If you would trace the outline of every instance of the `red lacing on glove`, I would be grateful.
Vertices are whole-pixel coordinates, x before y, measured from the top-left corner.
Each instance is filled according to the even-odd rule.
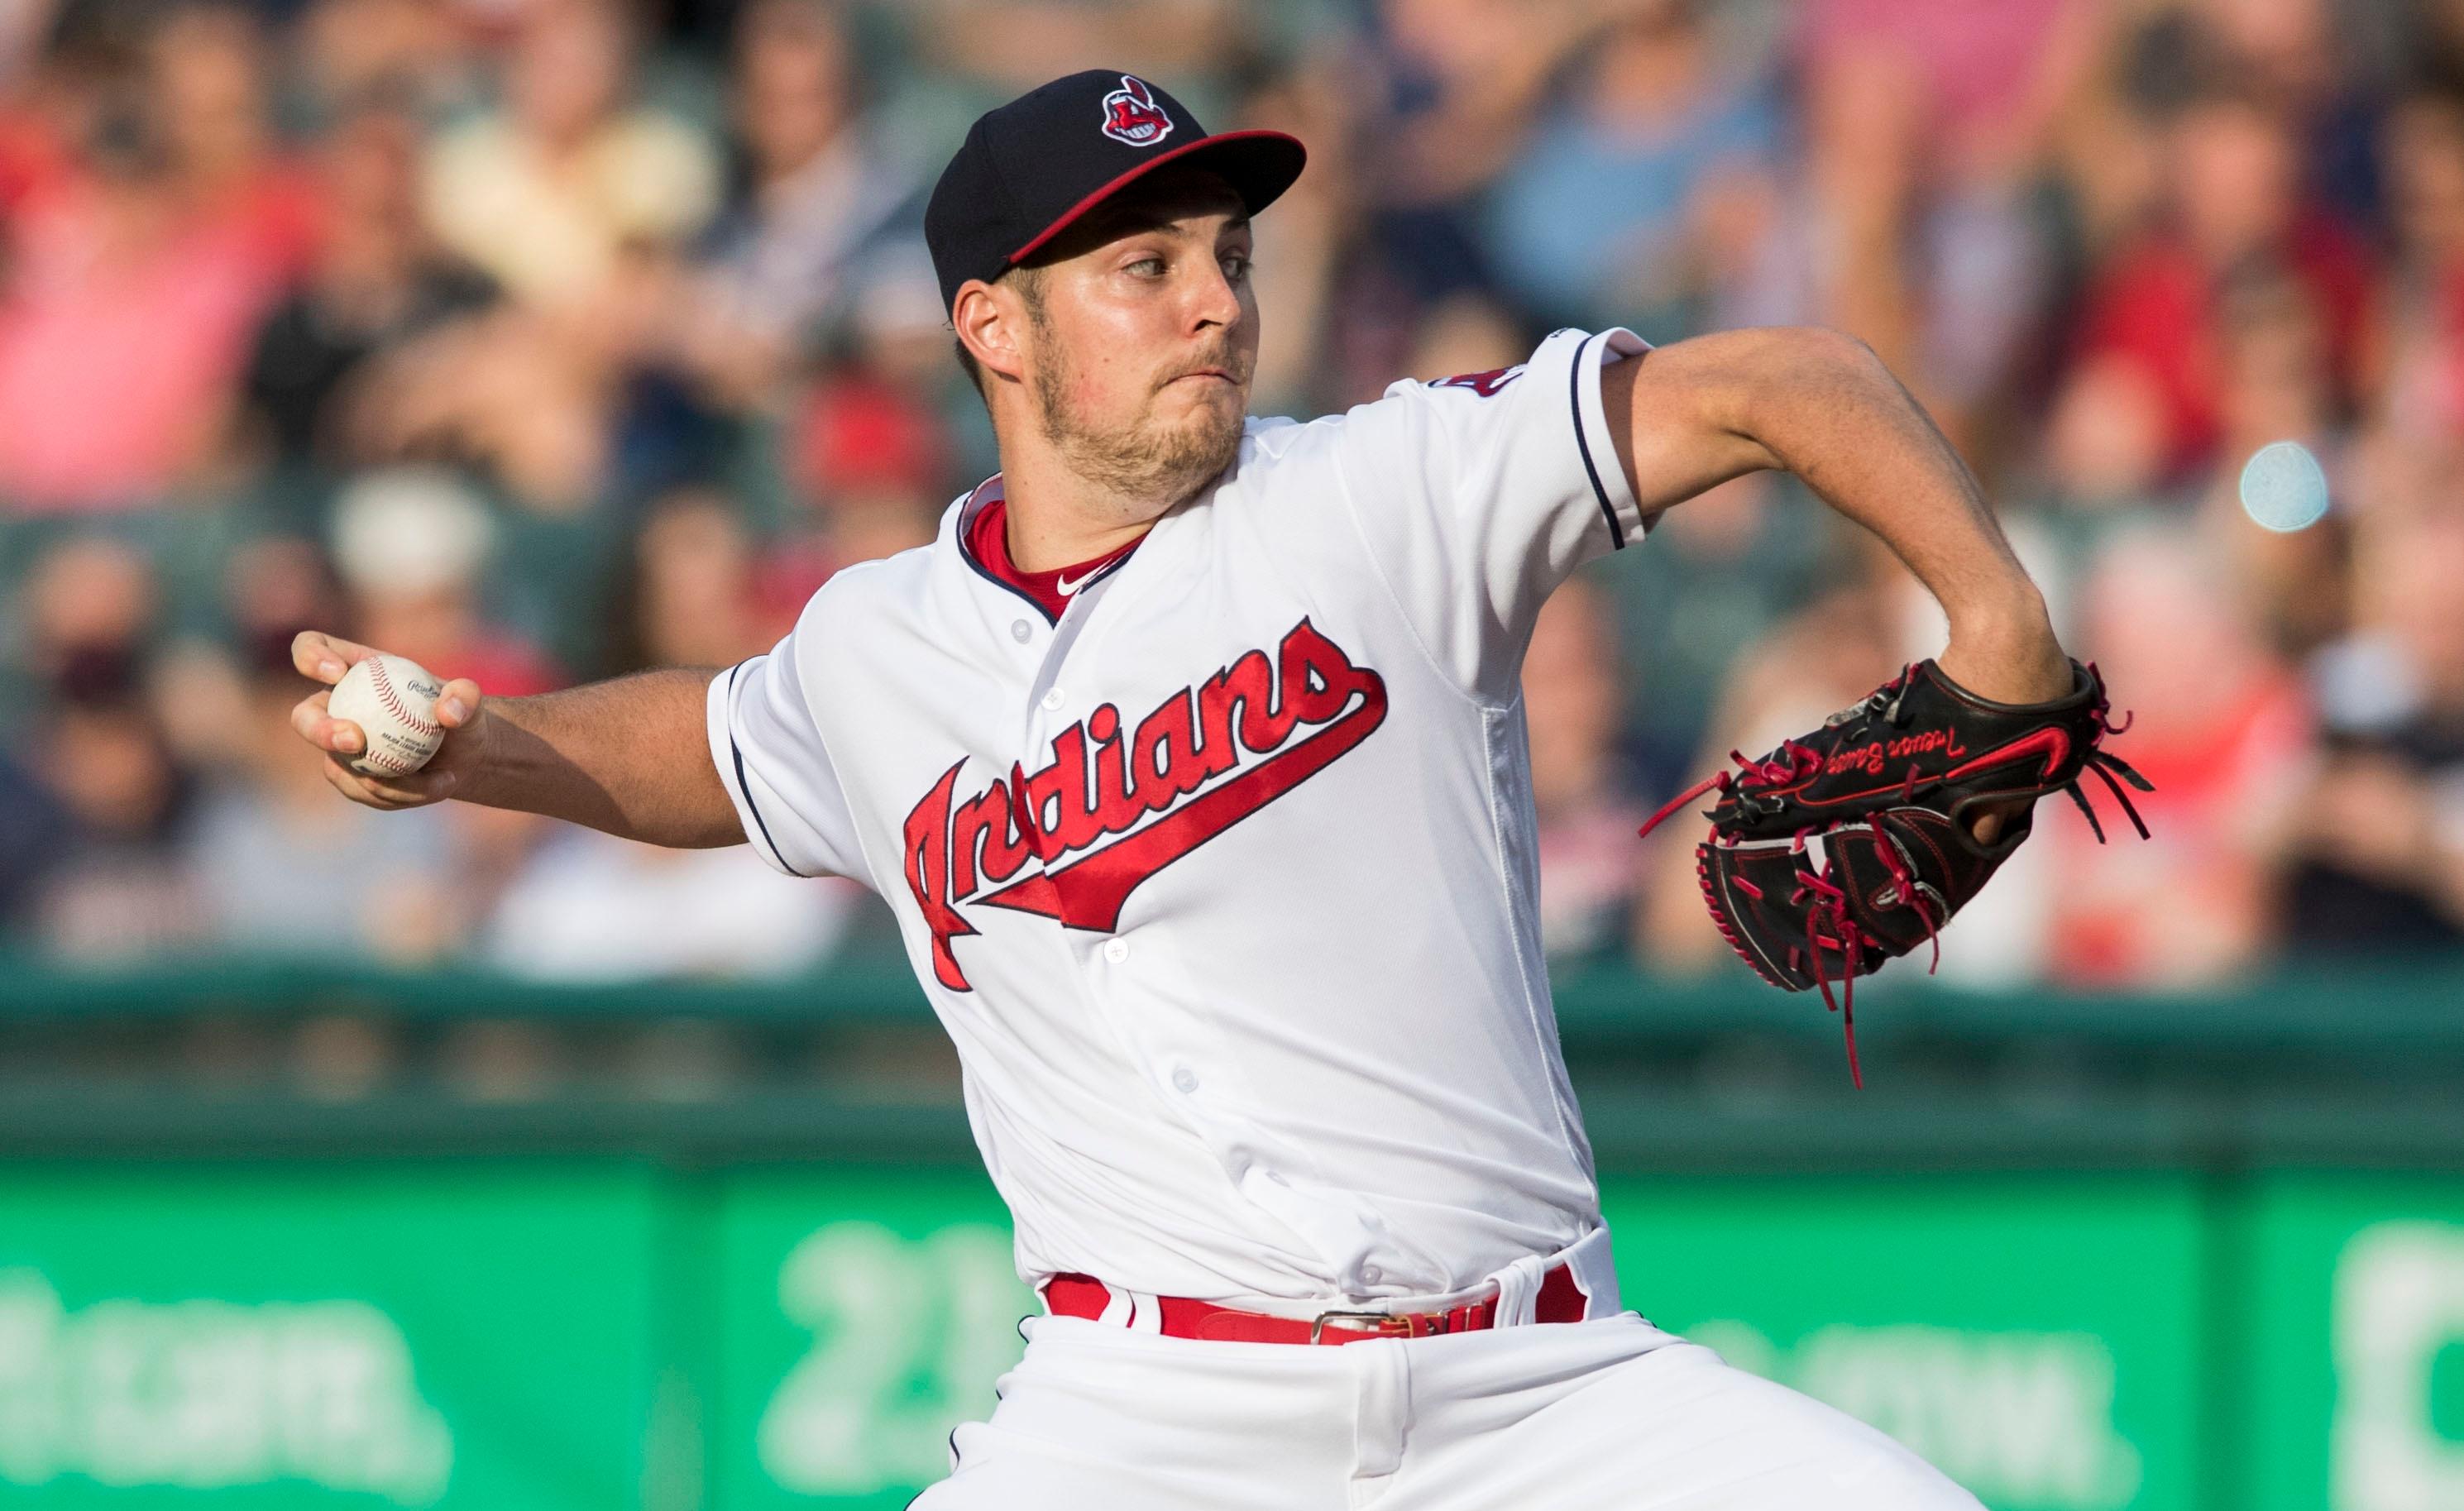
[[[1865,938],[1850,912],[1847,893],[1833,878],[1836,865],[1827,855],[1821,871],[1800,865],[1789,904],[1799,907],[1809,902],[1805,963],[1800,968],[1793,946],[1789,952],[1791,968],[1808,970],[1829,1009],[1840,1013],[1853,1082],[1862,1088],[1853,1025],[1854,984]],[[1644,837],[1680,810],[1709,792],[1750,794],[1791,786],[1820,772],[1821,754],[1792,738],[1765,760],[1752,760],[1731,750],[1735,772],[1722,770],[1671,799],[1644,821],[1638,834]],[[2145,793],[2154,787],[2123,759],[2101,748],[2102,738],[2125,733],[2133,721],[2132,714],[2115,722],[2099,676],[2100,696],[2092,711],[2100,732],[2082,759],[2082,771],[2093,771],[2116,799],[2143,841],[2151,837],[2123,784]],[[1937,972],[1941,956],[1939,930],[1944,922],[1927,904],[1895,839],[1875,821],[1876,850],[1903,905],[1917,912],[1932,953],[1927,974]],[[1916,667],[1911,663],[1892,681],[1825,723],[1836,726],[1859,713],[1896,704],[1914,679]],[[1742,956],[1748,953],[1712,894],[1707,865],[1698,856],[1697,874],[1720,933]],[[2075,777],[2061,789],[2081,811],[2100,844],[2107,839],[2093,807]],[[1841,953],[1846,969],[1836,997],[1821,954],[1826,947]],[[1903,785],[1902,801],[1912,801],[1919,773],[1912,762]],[[1762,889],[1739,874],[1729,884],[1760,902]],[[1796,832],[1791,849],[1802,857],[1808,835],[1828,830],[1809,827]],[[1825,924],[1837,937],[1824,936]]]
[[[1925,903],[1920,885],[1899,845],[1878,821],[1874,826],[1878,839],[1877,851],[1885,868],[1891,875],[1899,896],[1918,916],[1925,928],[1931,953],[1928,975],[1937,974],[1941,955],[1938,922]]]
[[[1842,1015],[1845,1047],[1854,1084],[1861,1089],[1861,1071],[1854,1038],[1853,1016],[1854,984],[1865,938],[1850,910],[1847,891],[1833,879],[1837,864],[1826,854],[1822,871],[1800,868],[1789,901],[1793,907],[1814,902],[1807,915],[1807,965],[1828,1008]],[[1925,929],[1932,953],[1927,974],[1934,974],[1940,964],[1939,922],[1925,904],[1915,876],[1891,835],[1875,825],[1876,852],[1892,877],[1902,903],[1915,912]],[[1836,1000],[1822,956],[1824,947],[1841,953],[1846,970]],[[1799,830],[1792,848],[1801,856],[1809,830]],[[1826,923],[1837,937],[1825,937],[1820,931]]]
[[[1739,956],[1752,963],[1746,942],[1736,933],[1726,909],[1718,906],[1713,894],[1713,885],[1707,862],[1707,847],[1698,846],[1696,871],[1699,887],[1708,907],[1709,915],[1722,937]],[[1763,897],[1762,888],[1741,876],[1731,876],[1729,883],[1759,902]]]
[[[1646,837],[1661,822],[1691,802],[1715,790],[1726,794],[1732,789],[1748,792],[1764,791],[1791,785],[1815,774],[1823,763],[1821,754],[1791,738],[1767,759],[1754,760],[1732,749],[1729,759],[1739,769],[1733,773],[1724,769],[1677,795],[1656,811],[1641,825],[1638,837]]]
[[[2136,719],[2133,713],[2125,712],[2120,724],[2113,721],[2109,702],[2101,693],[2093,711],[2101,734],[2083,758],[2083,770],[2094,772],[2125,813],[2142,841],[2152,837],[2123,786],[2123,780],[2143,793],[2153,792],[2153,785],[2125,761],[2101,747],[2102,737],[2123,734]],[[2076,778],[2062,789],[2083,815],[2099,843],[2106,843],[2106,836],[2091,804]],[[2095,674],[2095,663],[2088,663],[2088,671]]]
[[[1793,907],[1814,902],[1807,914],[1808,965],[1828,1009],[1842,1015],[1843,1034],[1854,1084],[1861,1090],[1861,1072],[1854,1040],[1853,999],[1858,959],[1863,942],[1861,933],[1848,909],[1848,894],[1829,878],[1832,865],[1827,857],[1823,872],[1800,869],[1789,900]],[[1835,998],[1821,953],[1825,947],[1839,951],[1845,964],[1841,993]],[[1820,930],[1828,922],[1837,938],[1825,938]],[[1800,847],[1804,837],[1801,831],[1797,838]]]
[[[1800,866],[1789,904],[1799,907],[1811,896],[1819,900],[1808,912],[1807,938],[1808,967],[1829,1010],[1840,1013],[1853,1083],[1861,1089],[1861,1072],[1854,1039],[1853,1018],[1854,981],[1864,938],[1849,911],[1847,893],[1829,878],[1832,866],[1827,857],[1821,873]],[[1736,772],[1722,770],[1674,797],[1646,820],[1638,833],[1644,838],[1674,814],[1709,792],[1738,790],[1749,793],[1793,785],[1819,772],[1821,754],[1792,738],[1767,758],[1758,761],[1730,751]],[[1913,878],[1885,835],[1881,844],[1895,878],[1925,925],[1937,966],[1940,947],[1934,921],[1918,900]],[[1820,953],[1825,946],[1840,952],[1846,964],[1841,991],[1836,998]],[[1742,945],[1715,905],[1711,914],[1725,939],[1742,953]],[[1791,848],[1799,857],[1805,853],[1807,835],[1819,831],[1810,828],[1797,830]],[[1760,902],[1761,889],[1740,875],[1731,884]],[[1819,930],[1827,922],[1837,938],[1825,938]],[[1916,770],[1911,766],[1908,786],[1912,792]],[[1705,896],[1709,897],[1708,877],[1704,874]]]

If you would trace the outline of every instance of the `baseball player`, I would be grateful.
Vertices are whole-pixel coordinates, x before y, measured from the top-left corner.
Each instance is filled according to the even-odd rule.
[[[1581,563],[1642,543],[1663,510],[1743,471],[1784,468],[1890,545],[1948,611],[1944,668],[1985,696],[2024,703],[2072,685],[2042,603],[1953,452],[1866,348],[1824,331],[1742,331],[1652,349],[1625,330],[1556,332],[1517,367],[1421,383],[1311,424],[1244,417],[1261,320],[1250,279],[1251,222],[1303,171],[1303,144],[1269,130],[1211,135],[1163,89],[1111,70],[1059,78],[978,120],[933,193],[926,232],[960,353],[992,411],[1003,469],[947,508],[933,544],[836,575],[774,650],[729,668],[662,670],[538,697],[495,700],[465,680],[443,690],[444,746],[427,770],[388,781],[326,765],[346,797],[385,809],[451,799],[545,814],[668,846],[751,845],[785,873],[857,878],[891,902],[919,981],[960,1055],[969,1122],[1015,1223],[1017,1266],[1045,1306],[992,1415],[953,1434],[953,1474],[916,1502],[928,1511],[1117,1508],[1944,1508],[1976,1502],[1889,1438],[1657,1328],[1621,1303],[1581,1119],[1562,1062],[1535,923],[1534,825],[1517,663],[1543,599]],[[329,684],[368,649],[312,633],[297,644],[300,670]],[[297,732],[338,758],[360,744],[315,694],[296,711]]]

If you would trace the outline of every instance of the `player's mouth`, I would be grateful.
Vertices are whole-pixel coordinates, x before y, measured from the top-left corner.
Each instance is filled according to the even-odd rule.
[[[1237,381],[1229,369],[1218,366],[1206,366],[1188,371],[1170,381],[1174,383],[1196,381],[1200,382],[1216,382],[1237,386]]]

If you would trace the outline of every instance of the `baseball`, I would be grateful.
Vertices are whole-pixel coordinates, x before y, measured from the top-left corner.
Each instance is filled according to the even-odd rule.
[[[381,778],[406,775],[421,768],[433,756],[446,733],[434,718],[434,705],[442,690],[442,680],[406,658],[377,653],[352,666],[333,690],[328,702],[328,715],[357,724],[366,742],[361,755],[344,758],[351,769],[363,775]]]

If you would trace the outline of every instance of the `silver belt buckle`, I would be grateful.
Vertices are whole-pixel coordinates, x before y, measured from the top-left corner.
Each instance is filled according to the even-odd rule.
[[[1311,1322],[1308,1340],[1310,1345],[1320,1345],[1322,1330],[1331,1322],[1364,1322],[1371,1325],[1369,1329],[1382,1336],[1416,1336],[1411,1317],[1383,1312],[1333,1310],[1318,1314]],[[1444,1331],[1441,1322],[1432,1331]]]

